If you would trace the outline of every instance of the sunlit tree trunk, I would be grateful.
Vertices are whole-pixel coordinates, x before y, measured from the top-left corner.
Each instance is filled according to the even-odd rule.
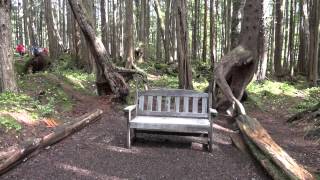
[[[134,49],[133,46],[133,6],[133,1],[131,0],[126,0],[125,3],[125,10],[126,14],[125,19],[125,25],[124,30],[125,28],[124,35],[124,41],[125,43],[124,52],[126,63],[126,68],[132,68],[134,59],[133,54]]]
[[[179,0],[181,1],[176,1],[177,5],[176,23],[177,41],[177,52],[178,56],[179,72],[179,88],[186,89],[193,89],[192,80],[192,74],[188,50],[188,40],[187,17],[187,1],[185,0]]]
[[[11,46],[12,40],[12,33],[10,17],[11,9],[11,0],[6,0],[8,1],[0,1],[0,55],[0,93],[5,91],[9,91],[16,92],[17,88],[13,66],[13,54],[11,49],[12,45]]]

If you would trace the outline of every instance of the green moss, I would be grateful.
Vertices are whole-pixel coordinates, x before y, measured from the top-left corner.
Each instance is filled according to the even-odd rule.
[[[0,115],[0,126],[4,127],[7,130],[11,130],[20,131],[22,128],[21,124],[16,121],[12,116],[8,115]]]
[[[276,108],[280,106],[285,107],[286,110],[291,113],[296,113],[307,109],[317,104],[320,100],[320,87],[314,88],[308,88],[303,81],[299,81],[295,83],[289,82],[278,82],[269,80],[261,83],[255,82],[251,83],[247,88],[251,99],[255,101],[261,107],[268,105]]]

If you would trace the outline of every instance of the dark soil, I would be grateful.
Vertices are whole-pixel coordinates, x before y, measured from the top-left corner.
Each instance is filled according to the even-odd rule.
[[[217,132],[216,136],[216,146],[212,154],[192,139],[187,137],[166,136],[139,134],[137,141],[133,144],[133,148],[129,150],[125,148],[126,134],[126,118],[118,102],[111,102],[110,98],[97,98],[91,97],[85,101],[87,102],[79,101],[76,107],[69,115],[72,116],[79,116],[95,108],[102,108],[105,112],[101,120],[89,126],[48,149],[42,152],[38,155],[21,164],[14,169],[3,175],[0,179],[21,179],[40,180],[44,179],[48,180],[53,179],[269,179],[260,167],[248,156],[241,153],[231,145],[229,138],[225,135]]]
[[[44,150],[38,155],[29,159],[12,170],[0,177],[0,179],[9,180],[22,179],[26,180],[103,179],[224,179],[242,179],[247,180],[270,179],[256,162],[253,161],[251,157],[237,150],[232,144],[228,136],[222,132],[215,130],[215,145],[213,153],[209,153],[201,144],[197,143],[198,139],[186,137],[139,134],[137,140],[133,145],[132,149],[125,149],[126,137],[126,117],[122,110],[122,105],[118,102],[113,102],[110,97],[98,97],[84,96],[79,98],[73,111],[64,115],[72,117],[77,117],[93,109],[99,108],[103,110],[104,114],[100,120],[53,146]],[[315,170],[320,167],[320,155],[319,151],[320,147],[311,141],[304,140],[302,130],[287,125],[281,117],[255,109],[251,109],[250,115],[259,119],[262,124],[269,132],[274,139],[278,143],[291,155],[301,163]],[[219,122],[225,121],[225,119],[220,117]]]

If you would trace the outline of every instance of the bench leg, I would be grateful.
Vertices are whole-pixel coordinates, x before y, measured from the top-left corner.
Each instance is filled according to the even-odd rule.
[[[212,149],[213,142],[213,138],[212,127],[210,127],[210,129],[208,133],[208,148],[209,152],[212,152],[213,148]]]
[[[130,149],[131,147],[131,131],[129,127],[127,129],[127,148]]]

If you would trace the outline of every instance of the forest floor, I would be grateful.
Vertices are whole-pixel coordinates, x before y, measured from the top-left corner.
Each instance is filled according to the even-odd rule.
[[[32,120],[32,115],[28,115],[27,111],[20,111],[19,116],[9,111],[0,111],[8,113],[16,119],[24,120],[19,122],[23,127],[10,123],[5,124],[12,130],[0,127],[0,152],[31,137],[40,137],[49,133],[56,127],[53,127],[44,120],[51,119],[59,125],[82,115],[94,109],[101,108],[104,112],[101,119],[53,146],[44,150],[38,155],[31,158],[0,177],[0,179],[24,179],[28,180],[55,179],[253,179],[270,179],[261,168],[249,155],[242,153],[235,148],[227,134],[216,129],[214,135],[215,145],[212,155],[196,140],[187,137],[151,135],[140,134],[130,150],[125,148],[126,136],[126,116],[122,110],[125,104],[116,101],[111,97],[98,97],[89,92],[94,88],[89,82],[92,77],[83,77],[76,73],[69,72],[61,74],[51,73],[39,73],[23,78],[21,85],[25,93],[37,99],[41,104],[36,103],[25,109],[37,113],[33,116],[44,117],[39,121]],[[258,119],[278,144],[284,148],[293,158],[314,172],[320,171],[320,146],[318,140],[305,138],[306,133],[305,129],[306,125],[302,123],[291,124],[285,123],[289,113],[289,106],[293,107],[296,102],[291,101],[286,98],[291,105],[270,101],[262,101],[256,102],[259,96],[257,92],[249,90],[254,101],[249,101],[246,105],[249,115]],[[14,108],[25,105],[31,101],[26,97],[7,95],[5,97],[21,103],[13,104]],[[43,106],[40,102],[50,102],[57,112],[48,119],[45,115],[53,111],[51,107]],[[222,115],[215,121],[220,125],[227,127],[231,126]],[[174,85],[176,81],[158,80],[155,85],[166,83]],[[36,92],[33,84],[37,83]],[[49,100],[45,97],[55,97]],[[63,98],[63,102],[58,101]]]

